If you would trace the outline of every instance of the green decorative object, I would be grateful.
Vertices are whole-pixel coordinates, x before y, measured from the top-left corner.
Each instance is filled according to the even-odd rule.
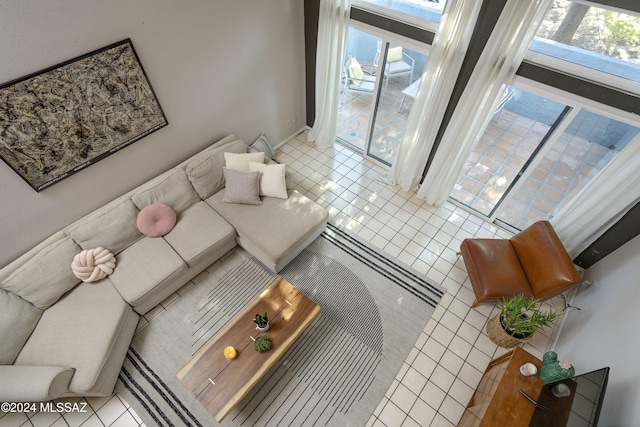
[[[538,369],[538,376],[547,384],[552,383],[573,377],[575,374],[575,369],[568,361],[564,360],[558,361],[558,357],[556,353],[552,351],[548,351],[543,356],[543,366]]]
[[[542,309],[538,299],[533,299],[520,294],[511,298],[502,300],[499,307],[501,312],[497,314],[488,321],[486,327],[487,334],[492,341],[497,345],[501,347],[510,348],[532,339],[534,333],[543,329],[550,324],[558,317],[558,313],[552,310],[548,311]]]
[[[255,351],[259,352],[263,352],[269,350],[271,347],[271,342],[267,336],[268,335],[261,335],[255,340],[254,347]]]
[[[259,314],[256,314],[253,320],[253,321],[256,325],[256,329],[261,332],[266,332],[269,328],[269,323],[268,314],[266,311],[263,315]]]

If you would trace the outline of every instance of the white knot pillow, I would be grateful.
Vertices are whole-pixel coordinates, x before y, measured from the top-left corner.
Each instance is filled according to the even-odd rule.
[[[75,256],[71,266],[72,270],[76,277],[84,282],[93,282],[104,278],[112,273],[115,267],[115,257],[110,251],[101,247],[83,251]]]

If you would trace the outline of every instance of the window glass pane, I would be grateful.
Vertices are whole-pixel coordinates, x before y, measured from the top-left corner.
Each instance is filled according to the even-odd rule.
[[[550,219],[618,154],[639,132],[639,128],[585,110],[581,110],[560,137],[555,141],[532,172],[513,195],[500,208],[499,219],[519,229],[523,229],[537,220]]]
[[[442,14],[446,1],[447,0],[361,0],[365,3],[368,3],[387,9],[404,14],[424,19],[438,23]]]
[[[383,62],[381,53],[388,43],[380,37],[351,27],[347,37],[345,64],[342,71],[343,75],[340,102],[338,108],[337,133],[338,139],[364,152],[375,160],[390,166],[397,155],[397,151],[406,130],[407,118],[417,92],[419,81],[427,61],[427,56],[404,46],[390,43],[387,53],[387,61]],[[359,78],[358,68],[352,70],[354,59],[362,74]],[[378,93],[376,86],[377,80],[382,80]],[[369,128],[373,114],[373,129]]]
[[[337,127],[337,138],[360,150],[364,150],[368,136],[367,134],[371,111],[371,106],[375,99],[374,91],[375,87],[375,70],[374,61],[376,56],[377,44],[383,40],[381,38],[354,28],[350,28],[347,36],[345,64],[349,58],[355,59],[362,70],[362,76],[355,81],[348,80],[346,74],[351,72],[348,67],[343,66],[342,74],[342,84],[338,110]]]
[[[531,45],[530,50],[575,64],[603,72],[636,82],[640,82],[640,17],[564,0],[555,0]]]
[[[530,159],[544,141],[556,121],[565,109],[564,105],[519,89],[510,88],[503,97],[502,101],[482,136],[476,141],[450,196],[454,199],[487,216],[491,214]]]
[[[409,112],[413,103],[427,59],[426,56],[402,46],[392,45],[389,48],[387,61],[382,68],[383,81],[380,97],[375,114],[373,133],[372,138],[367,150],[369,155],[389,166],[393,163],[397,155],[400,144],[405,134]]]

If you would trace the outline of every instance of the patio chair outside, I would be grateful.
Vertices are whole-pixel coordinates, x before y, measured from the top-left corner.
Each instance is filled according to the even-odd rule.
[[[404,52],[402,46],[396,46],[398,47],[390,48],[387,52],[387,58],[384,75],[385,81],[385,90],[388,90],[388,83],[390,78],[405,75],[410,75],[409,84],[411,84],[413,80],[415,61],[411,56]],[[382,41],[377,41],[377,52],[373,63],[374,67],[378,67],[378,65],[380,58],[382,46]]]
[[[343,66],[344,76],[344,86],[342,96],[346,93],[365,94],[372,94],[375,88],[376,78],[377,77],[364,74],[361,66],[355,57],[349,54]]]

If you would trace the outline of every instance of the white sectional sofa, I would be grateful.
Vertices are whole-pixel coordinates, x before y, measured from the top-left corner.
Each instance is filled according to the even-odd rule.
[[[66,396],[105,396],[111,394],[139,318],[238,244],[276,273],[296,256],[325,229],[328,215],[323,208],[296,191],[288,191],[288,198],[262,197],[259,205],[236,204],[225,202],[224,153],[248,153],[248,145],[231,135],[219,141],[175,167],[60,230],[13,262],[0,270],[0,401],[44,401]],[[72,273],[71,264],[76,253],[101,246],[115,254],[116,266],[112,274],[96,282],[84,283]],[[151,204],[163,204],[173,208],[177,219],[171,231],[161,237],[150,237],[141,233],[135,222],[140,210]]]

